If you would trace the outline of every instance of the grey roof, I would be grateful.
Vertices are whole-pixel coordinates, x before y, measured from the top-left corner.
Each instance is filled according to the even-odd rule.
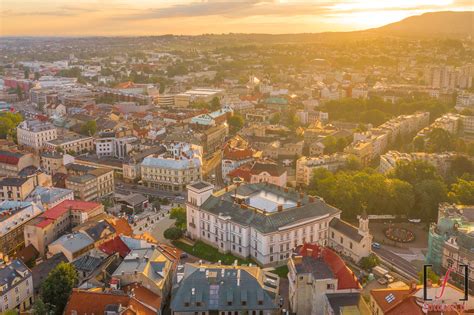
[[[359,305],[360,297],[361,299],[360,293],[356,292],[354,293],[330,293],[326,294],[326,296],[332,309],[334,314],[340,314],[340,310],[342,307],[353,306],[357,306]]]
[[[29,178],[21,177],[8,177],[1,180],[0,181],[0,186],[20,186],[24,184],[28,179]]]
[[[88,236],[89,236],[96,242],[116,232],[115,228],[105,220],[101,220],[92,226],[86,229],[85,230]]]
[[[16,283],[15,279],[16,281],[19,277],[22,280],[30,276],[31,276],[31,272],[21,260],[16,259],[7,264],[3,263],[0,267],[0,286],[7,285],[7,290],[10,290]]]
[[[171,263],[167,257],[167,262],[156,262],[157,258],[163,254],[156,248],[142,248],[140,249],[133,249],[124,259],[120,265],[115,271],[113,275],[118,277],[124,274],[132,274],[136,272],[142,274],[154,282],[158,282],[164,278],[163,272],[167,263]]]
[[[200,181],[195,183],[188,185],[198,190],[200,190],[209,186],[210,186],[210,184],[205,182]]]
[[[174,312],[192,312],[214,310],[224,311],[239,310],[274,310],[279,308],[275,302],[275,298],[274,294],[266,290],[250,273],[243,269],[240,269],[240,280],[237,281],[239,270],[231,268],[202,268],[188,264],[185,267],[185,275],[173,295],[170,308]]]
[[[123,196],[121,199],[121,201],[122,201],[129,204],[129,205],[133,206],[141,204],[144,202],[145,202],[149,199],[148,198],[141,194],[135,193],[137,194],[132,194]]]
[[[64,248],[72,253],[79,252],[77,251],[81,250],[94,243],[92,238],[86,234],[84,233],[79,233],[81,232],[77,233],[67,234],[62,236],[53,242],[48,246],[50,246],[58,244],[61,244]]]
[[[357,228],[344,221],[343,221],[338,218],[334,218],[330,221],[329,226],[338,231],[353,240],[357,242],[360,242],[363,238],[363,236],[359,233]]]
[[[40,196],[42,202],[45,203],[53,203],[63,198],[72,192],[72,190],[63,188],[54,187],[50,187],[36,186],[34,190],[32,191],[28,197],[28,199],[34,201],[34,197],[38,195]]]
[[[334,274],[328,265],[322,257],[318,258],[303,256],[301,263],[295,265],[297,274],[304,274],[311,273],[314,279],[332,279],[336,278]]]
[[[288,200],[299,201],[301,201],[301,206],[296,206],[287,208],[280,212],[274,212],[265,214],[260,211],[247,207],[242,207],[234,201],[235,191],[230,191],[220,196],[211,195],[201,207],[205,211],[209,212],[215,215],[229,216],[236,223],[246,226],[251,226],[263,233],[270,233],[276,231],[280,228],[304,220],[338,214],[340,210],[327,204],[319,198],[315,198],[313,202],[310,202],[309,197],[305,194],[302,198],[296,191],[290,191],[286,192],[280,187],[274,185],[262,183],[256,184],[248,184],[239,187],[237,193],[239,196],[246,197],[260,191],[266,191],[271,192]]]
[[[89,255],[85,255],[76,260],[72,263],[76,270],[80,271],[91,272],[93,271],[100,266],[103,260],[102,258],[94,257]]]

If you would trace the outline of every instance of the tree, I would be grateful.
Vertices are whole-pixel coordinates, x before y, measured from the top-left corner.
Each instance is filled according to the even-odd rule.
[[[459,204],[470,205],[474,204],[474,180],[466,180],[459,178],[457,182],[453,184],[449,193],[449,197],[451,201]]]
[[[172,208],[170,212],[170,219],[175,219],[176,221],[175,226],[181,229],[186,229],[186,209],[181,207],[175,207],[177,208]]]
[[[62,314],[72,290],[78,283],[78,277],[77,272],[72,264],[61,262],[50,273],[43,283],[41,289],[41,296],[44,303],[49,304],[54,307],[54,313],[58,315]]]
[[[34,303],[32,309],[32,311],[33,315],[45,315],[49,314],[49,307],[39,298],[37,298]]]
[[[97,130],[97,124],[95,120],[90,120],[81,126],[80,133],[87,136],[91,136],[95,134]]]
[[[275,125],[279,123],[281,118],[281,114],[278,112],[272,116],[270,120],[270,124],[271,124]]]
[[[442,181],[438,180],[423,180],[414,185],[415,199],[415,209],[418,217],[424,218],[426,220],[432,220],[436,219],[438,211],[438,207],[440,203],[447,200],[447,187]]]
[[[19,123],[23,120],[22,116],[18,113],[5,112],[5,113],[0,114],[0,138],[4,139],[10,136],[11,137],[16,138],[16,128]]]
[[[453,159],[453,160],[451,164],[450,172],[451,176],[456,177],[460,177],[467,173],[468,174],[473,174],[474,172],[474,163],[470,161],[467,157],[463,156],[458,156]]]
[[[391,175],[391,177],[397,178],[401,180],[405,181],[415,186],[419,182],[425,180],[441,180],[440,176],[437,172],[434,166],[424,161],[416,160],[414,161],[404,161],[398,162],[396,166]]]
[[[242,128],[244,124],[244,120],[242,116],[238,114],[235,114],[229,118],[228,121],[229,125],[233,131],[234,132],[236,132]]]
[[[426,150],[429,152],[439,152],[452,151],[454,148],[454,140],[452,135],[447,131],[443,129],[439,128],[434,128],[427,136],[428,138],[425,144]]]
[[[440,278],[439,277],[430,267],[427,272],[427,275],[428,279],[426,280],[432,280],[430,281],[434,284],[436,284],[438,283]],[[418,280],[419,284],[424,284],[424,278],[423,280],[424,274],[423,276],[423,271],[420,271],[418,274]]]
[[[183,230],[177,227],[170,227],[164,231],[164,237],[167,239],[172,240],[176,240],[182,237],[183,233]]]
[[[217,97],[215,97],[211,100],[210,105],[211,110],[217,110],[221,108],[220,99]]]
[[[368,256],[361,258],[361,259],[359,263],[360,267],[364,269],[365,270],[369,270],[376,266],[380,264],[380,259],[373,253]]]
[[[419,152],[424,151],[425,147],[425,141],[423,137],[418,137],[420,136],[413,138],[413,142],[414,150]]]

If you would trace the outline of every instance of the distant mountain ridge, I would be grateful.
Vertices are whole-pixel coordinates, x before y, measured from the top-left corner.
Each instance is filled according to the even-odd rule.
[[[361,32],[373,33],[384,35],[408,37],[432,37],[436,36],[445,37],[461,37],[474,36],[474,11],[464,11],[460,12],[450,11],[444,11],[440,12],[431,12],[416,16],[412,16],[396,22],[380,27],[363,31]]]

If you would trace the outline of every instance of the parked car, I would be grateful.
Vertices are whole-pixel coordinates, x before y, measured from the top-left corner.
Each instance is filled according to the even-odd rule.
[[[376,249],[380,249],[381,247],[381,245],[379,243],[375,242],[373,243],[372,244],[372,248]]]

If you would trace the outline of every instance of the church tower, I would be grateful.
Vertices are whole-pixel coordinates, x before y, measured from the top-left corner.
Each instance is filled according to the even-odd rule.
[[[369,234],[369,219],[366,210],[364,209],[360,217],[359,218],[359,233],[364,236]]]

